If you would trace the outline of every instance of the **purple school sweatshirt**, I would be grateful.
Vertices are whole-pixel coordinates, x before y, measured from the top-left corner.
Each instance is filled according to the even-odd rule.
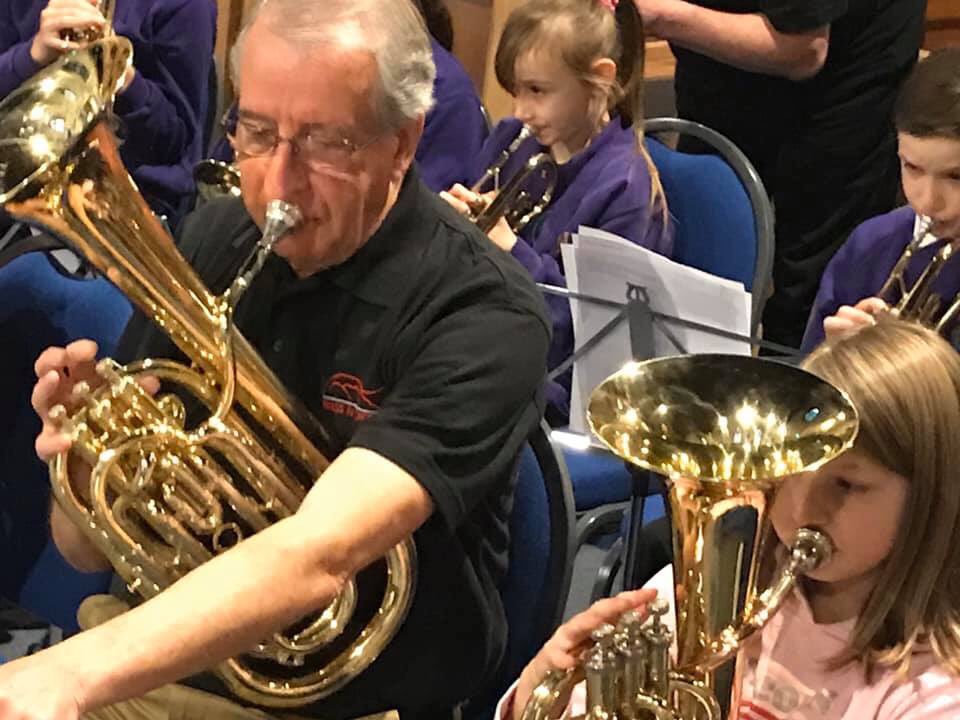
[[[906,206],[870,219],[859,225],[829,263],[822,278],[801,346],[802,352],[809,352],[824,339],[823,322],[826,317],[834,314],[841,305],[855,305],[858,301],[875,295],[881,288],[913,235],[916,215],[912,208]],[[960,289],[960,257],[954,255],[942,269],[933,287],[947,305]],[[908,287],[914,283],[932,257],[943,246],[941,241],[917,250],[906,272]]]
[[[121,121],[121,158],[154,211],[168,215],[174,222],[194,191],[193,166],[203,157],[202,130],[207,111],[211,65],[216,26],[216,3],[212,0],[117,0],[114,23],[117,34],[127,37],[133,44],[136,75],[128,88],[116,98],[115,110]],[[29,48],[38,29],[40,13],[47,5],[47,0],[3,0],[0,4],[0,98],[7,95],[40,69],[30,56]]]
[[[559,168],[558,181],[550,204],[542,214],[522,230],[512,253],[524,266],[536,282],[566,286],[559,246],[561,235],[566,232],[576,232],[580,225],[603,229],[668,257],[672,254],[673,239],[671,227],[664,228],[659,206],[650,207],[651,180],[646,161],[634,151],[634,132],[632,127],[624,127],[617,116],[585,148]],[[546,296],[552,317],[554,334],[549,355],[549,368],[555,368],[572,353],[574,345],[572,318],[568,300],[555,296]],[[502,121],[495,127],[479,156],[471,180],[477,180],[519,133],[521,122],[511,117]],[[569,410],[570,376],[568,372],[547,385],[547,396],[554,412],[552,418],[568,416]],[[534,153],[547,151],[531,137],[517,151],[501,172],[501,187]]]

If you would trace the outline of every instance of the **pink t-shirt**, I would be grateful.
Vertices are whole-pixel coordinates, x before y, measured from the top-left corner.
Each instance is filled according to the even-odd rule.
[[[872,685],[865,685],[861,666],[854,664],[835,671],[827,669],[823,662],[841,652],[854,623],[850,621],[834,624],[816,624],[802,592],[795,592],[761,632],[748,640],[744,647],[746,665],[738,720],[960,720],[960,679],[937,666],[931,652],[915,651],[908,676],[900,679],[894,671],[878,672]],[[663,598],[673,599],[672,567],[666,567],[646,585],[657,588]],[[574,717],[584,713],[585,693],[582,683],[575,690],[569,710]],[[501,702],[497,717],[502,718],[509,709],[512,688]]]

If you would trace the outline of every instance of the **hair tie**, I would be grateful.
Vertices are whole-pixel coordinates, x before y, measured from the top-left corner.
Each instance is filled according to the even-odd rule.
[[[618,5],[619,0],[598,0],[599,4],[606,8],[611,12],[615,13]]]

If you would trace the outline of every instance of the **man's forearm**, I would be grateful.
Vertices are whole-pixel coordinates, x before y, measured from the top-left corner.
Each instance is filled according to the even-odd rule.
[[[51,501],[50,524],[52,537],[58,550],[71,566],[83,572],[100,572],[111,569],[111,564],[92,541],[88,539],[81,529],[74,524],[60,506],[55,497]]]
[[[825,60],[829,42],[829,27],[824,27],[811,32],[791,35],[778,32],[764,15],[758,14],[739,14],[716,11],[678,0],[674,2],[652,3],[653,10],[648,23],[649,31],[680,46],[710,57],[718,61],[747,71],[786,77],[797,81],[816,75]],[[638,0],[638,6],[644,8],[643,0]]]
[[[49,661],[77,678],[81,688],[81,709],[87,710],[144,693],[159,686],[206,669],[227,658],[252,648],[258,641],[312,611],[328,604],[342,587],[344,580],[323,569],[329,565],[308,549],[321,547],[322,543],[307,543],[304,538],[317,532],[299,515],[278,523],[243,542],[239,547],[204,564],[148,603],[46,651]]]

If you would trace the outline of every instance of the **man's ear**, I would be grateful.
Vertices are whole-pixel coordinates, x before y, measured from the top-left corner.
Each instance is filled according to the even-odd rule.
[[[419,142],[423,134],[426,116],[422,114],[402,125],[397,134],[398,142],[394,165],[398,172],[399,179],[403,178],[414,159]]]

